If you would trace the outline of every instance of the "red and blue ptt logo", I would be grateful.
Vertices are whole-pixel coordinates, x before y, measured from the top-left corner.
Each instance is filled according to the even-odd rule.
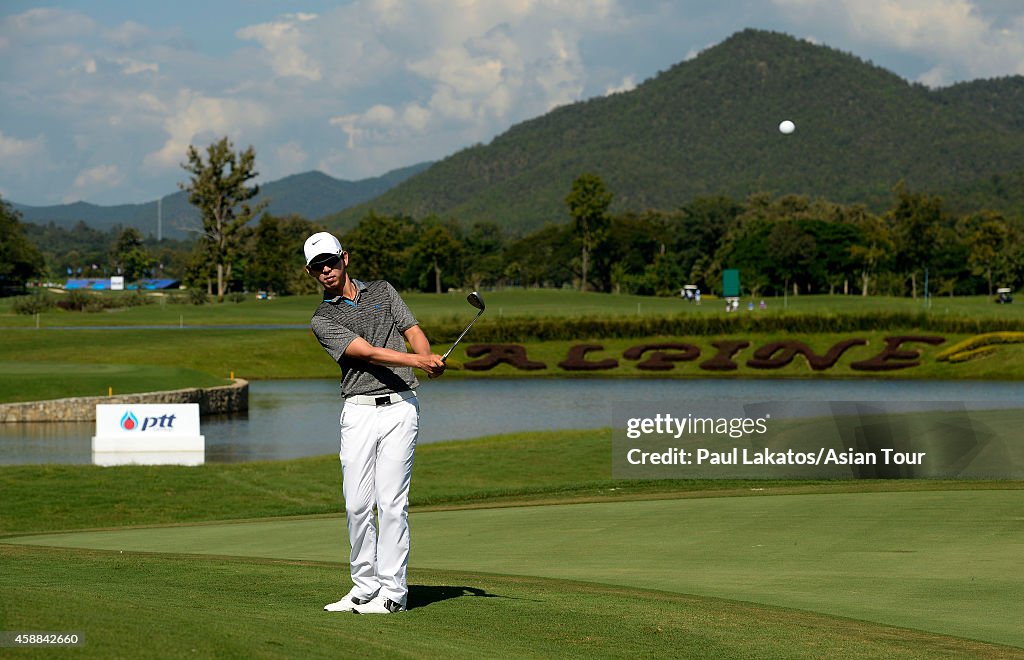
[[[127,411],[121,419],[120,424],[121,428],[127,431],[131,431],[137,428],[139,423],[137,418],[131,411]]]

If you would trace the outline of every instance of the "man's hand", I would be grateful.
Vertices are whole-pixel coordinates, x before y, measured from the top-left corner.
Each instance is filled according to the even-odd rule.
[[[418,355],[419,361],[418,367],[426,372],[429,378],[435,378],[440,376],[444,373],[446,366],[439,354],[430,354],[428,355]]]

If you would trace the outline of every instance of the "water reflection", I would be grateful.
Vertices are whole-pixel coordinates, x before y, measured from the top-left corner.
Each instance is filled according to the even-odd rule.
[[[992,407],[1021,401],[1019,382],[761,380],[588,380],[528,379],[490,380],[441,380],[424,382],[420,389],[421,409],[421,443],[471,438],[489,434],[552,429],[582,429],[612,426],[612,405],[617,402],[758,401],[854,401],[923,402],[962,401],[970,407]],[[317,380],[259,381],[250,382],[250,411],[244,414],[203,418],[201,431],[206,438],[206,462],[227,463],[285,459],[328,454],[337,452],[339,399],[336,379]],[[90,463],[94,422],[56,423],[40,424],[0,424],[0,464],[58,463],[67,464]]]

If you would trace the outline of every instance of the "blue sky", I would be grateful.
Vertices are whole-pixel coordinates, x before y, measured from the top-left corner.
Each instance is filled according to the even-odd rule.
[[[23,204],[46,205],[82,200],[99,204],[142,203],[176,191],[185,174],[180,166],[188,144],[203,146],[226,134],[240,147],[254,145],[262,182],[316,169],[341,179],[358,180],[421,161],[440,159],[474,143],[485,143],[514,124],[574,101],[627,89],[747,27],[775,30],[849,52],[933,88],[971,79],[1024,74],[1024,3],[1020,0],[712,0],[355,0],[351,1],[183,0],[168,2],[55,0],[49,3],[9,0],[0,3],[0,197]]]

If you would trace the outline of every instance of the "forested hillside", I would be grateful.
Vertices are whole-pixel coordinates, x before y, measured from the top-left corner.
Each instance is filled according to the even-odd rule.
[[[612,212],[676,209],[697,197],[722,194],[741,199],[754,192],[808,195],[846,204],[861,203],[878,212],[891,200],[893,185],[902,180],[912,189],[943,196],[952,210],[965,211],[983,205],[1006,211],[1024,207],[1024,101],[1024,77],[1015,77],[969,83],[932,91],[849,54],[777,33],[747,30],[639,85],[635,90],[572,104],[511,128],[487,145],[478,145],[456,153],[370,202],[323,219],[330,227],[349,228],[370,211],[419,217],[435,214],[464,222],[493,221],[517,233],[568,219],[564,200],[576,175],[596,172],[615,195]],[[798,129],[788,137],[776,129],[782,118],[794,121]]]

